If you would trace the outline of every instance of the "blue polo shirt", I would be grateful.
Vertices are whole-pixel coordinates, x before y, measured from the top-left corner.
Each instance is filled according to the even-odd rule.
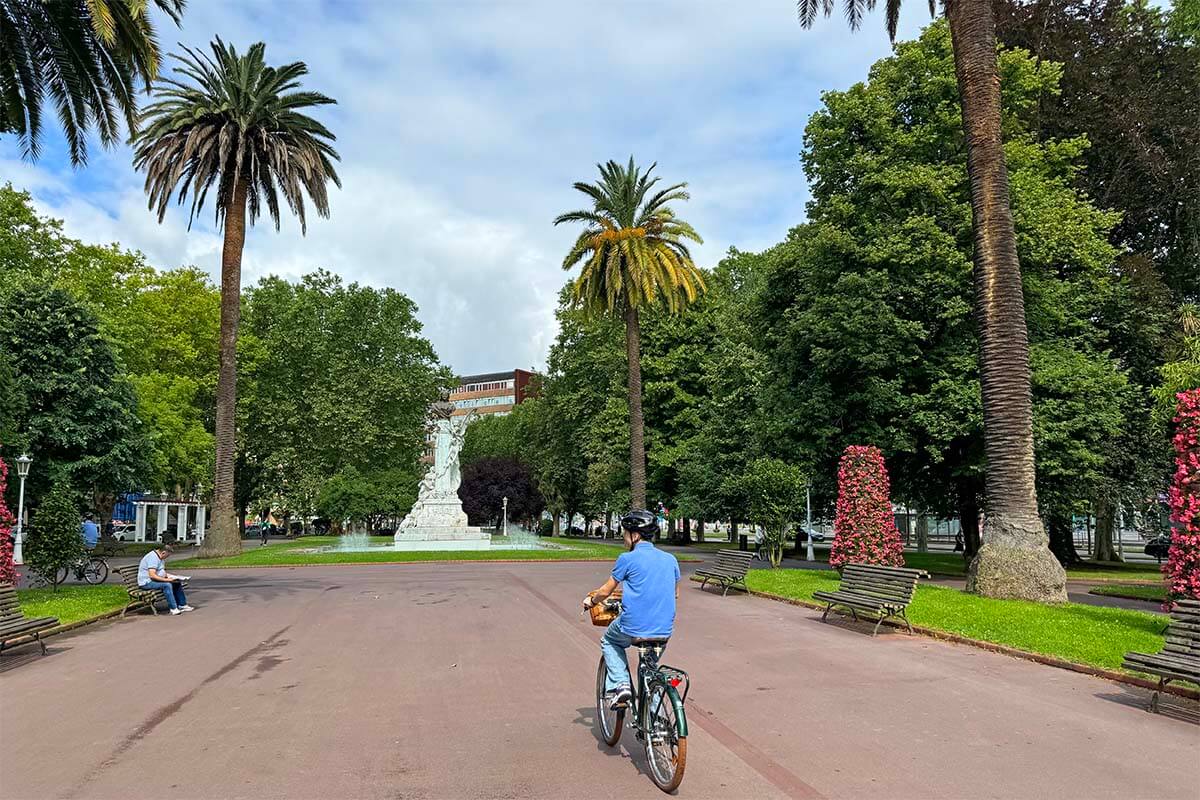
[[[676,608],[675,592],[680,573],[678,561],[672,554],[658,550],[649,542],[638,542],[634,549],[619,556],[611,573],[612,577],[622,584],[622,611],[619,619],[621,631],[630,637],[667,637],[672,634]]]

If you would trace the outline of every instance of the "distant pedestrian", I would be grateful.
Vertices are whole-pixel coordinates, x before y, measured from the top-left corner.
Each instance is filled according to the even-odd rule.
[[[270,529],[268,523],[264,520],[260,526],[261,542],[263,546],[267,545],[269,537],[269,533]]]
[[[86,548],[90,550],[96,547],[99,537],[99,529],[93,518],[93,514],[87,513],[81,525],[81,535],[84,541]]]
[[[962,552],[964,549],[964,537],[961,530],[957,532],[955,540],[954,552]]]

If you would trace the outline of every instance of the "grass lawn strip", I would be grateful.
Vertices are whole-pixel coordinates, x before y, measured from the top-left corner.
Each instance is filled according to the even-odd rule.
[[[171,568],[181,572],[192,569],[240,567],[319,565],[330,564],[427,562],[434,561],[536,561],[614,559],[625,549],[620,542],[607,543],[562,539],[546,539],[547,544],[557,545],[562,549],[529,550],[501,549],[470,551],[398,551],[381,549],[377,551],[311,553],[299,551],[338,543],[338,537],[305,537],[300,539],[245,551],[239,555],[225,558],[207,559],[194,558],[171,562]],[[391,541],[390,537],[373,537],[373,543],[385,544]],[[504,537],[494,537],[493,541],[503,544]],[[680,560],[693,560],[684,555]]]
[[[41,617],[48,616],[58,618],[61,627],[100,618],[123,608],[128,601],[128,594],[122,585],[64,585],[55,592],[50,588],[17,589],[17,594],[22,614],[26,617]]]
[[[1166,602],[1166,590],[1162,584],[1127,584],[1113,583],[1091,587],[1090,594],[1156,602]]]
[[[989,599],[946,587],[919,586],[907,616],[917,626],[1119,673],[1124,653],[1130,651],[1157,653],[1163,646],[1162,632],[1168,621],[1166,615],[1069,603],[1059,606],[1049,606],[1025,601]],[[794,570],[755,570],[746,575],[750,589],[786,598],[812,602],[813,591],[836,589],[839,577],[833,572]]]

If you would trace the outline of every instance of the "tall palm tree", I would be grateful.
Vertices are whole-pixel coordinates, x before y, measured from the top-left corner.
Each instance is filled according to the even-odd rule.
[[[1000,81],[998,71],[994,11],[990,0],[941,0],[951,32],[966,148],[972,210],[976,311],[981,337],[980,365],[986,461],[986,541],[970,564],[967,589],[986,595],[1065,603],[1065,572],[1049,550],[1047,534],[1039,516],[1035,484],[1028,335],[1001,133]],[[831,14],[836,0],[798,0],[800,22],[808,28],[820,12]],[[877,0],[842,0],[849,27],[858,28],[866,11],[873,9]],[[886,0],[886,25],[890,39],[895,40],[901,0]],[[928,0],[931,14],[936,14],[936,0]]]
[[[625,168],[613,161],[598,166],[602,179],[596,184],[576,182],[573,187],[592,199],[593,209],[569,212],[556,217],[554,224],[581,222],[587,225],[562,263],[566,271],[582,261],[583,265],[573,287],[574,302],[592,315],[621,315],[625,321],[628,370],[631,502],[634,508],[646,507],[646,468],[641,390],[639,310],[644,306],[661,305],[676,313],[696,299],[706,289],[702,274],[694,265],[685,240],[703,243],[701,238],[689,223],[677,218],[667,203],[689,199],[683,182],[651,192],[661,178],[651,176],[656,164],[642,173],[631,158]]]
[[[81,166],[87,161],[87,134],[94,127],[105,147],[121,141],[120,116],[132,132],[137,114],[136,82],[148,89],[157,76],[160,52],[148,11],[149,0],[0,0],[0,133],[16,133],[28,158],[36,159],[40,152],[43,101],[49,99],[56,108],[74,165]],[[154,5],[178,25],[187,0],[154,0]]]
[[[305,63],[295,62],[276,68],[264,63],[264,43],[253,44],[243,56],[217,38],[211,45],[212,57],[187,48],[174,72],[187,79],[161,78],[155,100],[140,116],[141,130],[135,140],[134,165],[146,173],[145,190],[161,224],[174,193],[181,204],[189,193],[192,198],[189,219],[193,219],[213,190],[216,222],[224,227],[221,273],[221,312],[215,436],[214,524],[200,554],[218,556],[240,552],[241,547],[234,495],[236,376],[236,345],[240,312],[241,262],[248,214],[252,225],[265,208],[278,231],[280,222],[280,194],[306,231],[305,194],[320,216],[329,217],[327,182],[341,185],[333,163],[340,158],[331,145],[335,135],[302,110],[336,102],[323,94],[299,90],[301,77],[309,73]]]

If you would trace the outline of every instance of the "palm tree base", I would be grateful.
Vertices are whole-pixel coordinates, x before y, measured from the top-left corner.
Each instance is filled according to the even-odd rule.
[[[214,518],[212,527],[198,550],[196,557],[200,559],[229,557],[242,554],[242,550],[239,526],[235,520],[222,521]]]
[[[983,544],[969,566],[966,591],[988,597],[1002,599],[1018,599],[1046,603],[1067,603],[1065,570],[1051,552],[1040,522],[1033,528],[1027,523],[1017,524],[1002,517],[988,516],[986,529],[988,541]]]

